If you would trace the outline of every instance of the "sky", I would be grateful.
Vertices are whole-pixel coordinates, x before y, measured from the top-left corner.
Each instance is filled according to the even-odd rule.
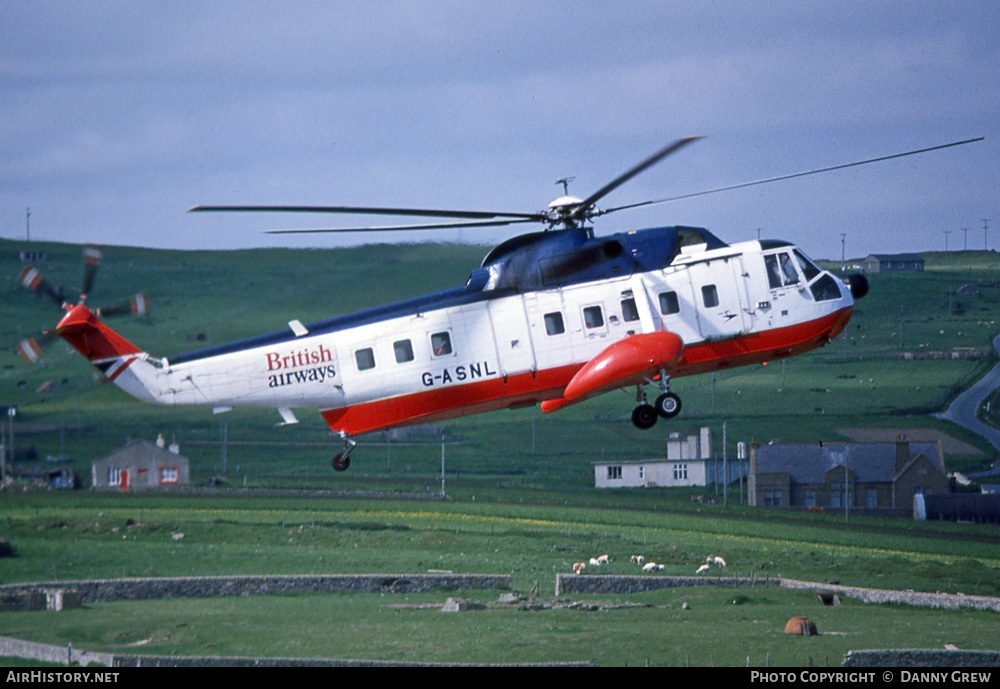
[[[0,238],[44,240],[184,249],[232,249],[275,246],[332,247],[365,242],[460,241],[492,245],[538,226],[365,235],[266,235],[262,229],[415,222],[411,219],[324,215],[193,214],[185,211],[195,204],[299,204],[406,207],[535,212],[563,193],[555,180],[571,176],[570,193],[583,198],[680,136],[705,136],[601,199],[599,206],[620,206],[980,137],[982,142],[851,169],[610,214],[594,220],[597,235],[674,224],[705,227],[729,243],[760,237],[790,240],[815,258],[861,257],[873,253],[1000,248],[1000,4],[992,0],[857,2],[826,0],[593,2],[585,0],[296,1],[0,0]]]

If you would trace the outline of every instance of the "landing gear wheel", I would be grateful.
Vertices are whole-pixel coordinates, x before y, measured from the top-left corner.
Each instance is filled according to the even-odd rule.
[[[344,452],[345,453],[338,453],[333,456],[331,463],[332,468],[337,471],[344,471],[350,467],[350,458],[348,453]]]
[[[656,423],[658,416],[657,410],[652,405],[646,404],[640,404],[632,411],[632,422],[637,429],[646,430],[652,428]]]
[[[657,397],[655,401],[655,409],[659,416],[666,419],[672,418],[679,414],[681,410],[681,400],[675,393],[664,393]]]

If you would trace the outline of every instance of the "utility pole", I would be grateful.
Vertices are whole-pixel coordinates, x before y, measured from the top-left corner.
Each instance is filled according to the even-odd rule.
[[[967,240],[967,236],[969,229],[970,228],[960,228],[963,233],[963,251],[967,251],[968,249]]]
[[[988,250],[987,242],[988,226],[989,219],[983,219],[984,243],[984,251]]]
[[[26,240],[30,242],[30,218],[31,212],[29,206],[26,210]]]
[[[948,252],[949,248],[948,247],[948,238],[950,234],[951,230],[944,230],[945,238],[945,252]]]
[[[846,233],[841,233],[842,253],[842,263],[846,261]]]

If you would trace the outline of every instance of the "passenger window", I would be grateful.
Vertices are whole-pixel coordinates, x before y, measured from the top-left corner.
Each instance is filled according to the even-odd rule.
[[[662,315],[669,315],[679,313],[680,309],[677,293],[673,291],[659,293],[660,310]]]
[[[584,321],[587,328],[590,329],[599,328],[604,326],[603,312],[600,306],[592,306],[584,309]]]
[[[563,318],[561,312],[553,312],[551,313],[545,314],[544,319],[546,331],[548,335],[552,336],[561,334],[565,332],[565,328]]]
[[[355,352],[356,363],[359,371],[369,370],[375,367],[375,362],[373,350],[372,348],[365,348]]]
[[[450,340],[450,334],[447,332],[439,332],[431,335],[432,352],[434,353],[434,356],[444,356],[452,353],[452,344]]]
[[[622,300],[621,304],[623,320],[627,322],[638,321],[640,318],[637,308],[636,302],[634,298],[629,298]]]
[[[713,308],[718,306],[720,302],[719,301],[718,292],[715,285],[706,285],[701,288],[704,306],[707,308]]]
[[[397,363],[404,363],[414,360],[414,355],[411,340],[407,339],[394,342],[393,347]]]

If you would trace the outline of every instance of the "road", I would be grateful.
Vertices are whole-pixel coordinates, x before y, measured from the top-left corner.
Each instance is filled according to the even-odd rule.
[[[943,413],[935,414],[936,418],[948,420],[979,435],[985,439],[1000,453],[1000,431],[984,424],[977,419],[976,412],[980,404],[992,391],[1000,386],[1000,363],[978,381],[957,397]],[[993,340],[993,347],[1000,353],[1000,335]]]

